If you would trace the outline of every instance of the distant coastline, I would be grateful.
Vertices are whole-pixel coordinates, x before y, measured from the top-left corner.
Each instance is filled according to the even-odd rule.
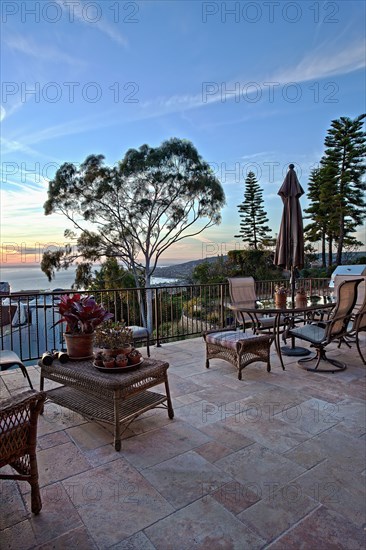
[[[68,270],[57,272],[54,279],[50,282],[40,269],[39,265],[23,265],[8,266],[0,266],[0,280],[5,281],[9,283],[11,292],[16,292],[33,290],[42,291],[52,291],[56,289],[63,289],[67,290],[71,288],[75,278],[75,267],[70,267]],[[152,278],[153,286],[173,284],[179,284],[180,280],[175,277],[168,277],[158,274]]]

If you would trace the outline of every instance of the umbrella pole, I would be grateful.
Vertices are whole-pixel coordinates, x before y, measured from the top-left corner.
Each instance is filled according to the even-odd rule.
[[[287,346],[283,346],[281,349],[281,354],[288,356],[305,356],[311,353],[308,349],[303,347],[295,346],[295,337],[291,335],[291,347]],[[291,285],[291,306],[293,310],[295,307],[295,288],[296,284],[295,281],[295,277],[294,266],[291,266],[291,277],[290,281]],[[292,313],[292,323],[294,316]]]
[[[294,268],[295,267],[291,266],[291,280],[290,278],[291,286],[291,306],[293,310],[295,306],[295,277]]]

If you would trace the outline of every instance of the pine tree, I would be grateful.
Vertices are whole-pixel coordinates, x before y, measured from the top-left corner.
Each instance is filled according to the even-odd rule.
[[[366,205],[365,198],[366,184],[361,179],[366,170],[366,166],[363,162],[366,151],[366,135],[362,128],[366,115],[362,114],[354,119],[343,117],[332,122],[324,143],[326,148],[324,157],[321,162],[325,181],[328,187],[327,193],[323,187],[324,200],[331,200],[335,208],[334,212],[337,217],[338,224],[336,238],[337,245],[336,266],[342,263],[342,252],[346,243],[351,237],[350,232],[356,227],[362,224],[366,217]],[[328,193],[335,193],[333,196]]]
[[[263,192],[258,183],[253,172],[249,172],[245,181],[244,201],[238,207],[241,220],[239,235],[235,235],[235,238],[240,238],[245,242],[249,243],[250,248],[257,250],[268,242],[271,230],[269,226],[265,225],[268,221],[267,214],[263,208]]]
[[[338,189],[334,186],[335,182],[334,178],[327,178],[324,168],[317,168],[312,171],[310,175],[308,187],[308,197],[310,201],[310,206],[303,211],[309,215],[305,218],[309,218],[313,221],[304,228],[307,239],[311,242],[321,242],[321,251],[322,267],[326,267],[326,245],[328,242],[328,265],[332,265],[333,249],[333,245],[336,239],[339,228],[336,204]]]
[[[308,188],[308,193],[307,195],[311,205],[303,212],[309,215],[303,217],[313,219],[312,223],[305,226],[304,230],[307,240],[311,242],[321,242],[321,253],[322,267],[326,267],[326,221],[323,213],[323,209],[320,200],[320,196],[322,180],[321,170],[317,168],[310,173]]]

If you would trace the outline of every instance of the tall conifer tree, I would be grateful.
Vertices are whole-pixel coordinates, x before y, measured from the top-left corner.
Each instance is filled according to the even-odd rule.
[[[310,201],[310,206],[303,211],[308,214],[307,218],[311,218],[312,222],[305,227],[306,238],[311,242],[321,242],[321,253],[322,267],[326,267],[326,243],[328,243],[328,265],[332,265],[333,247],[339,228],[338,218],[336,205],[337,197],[337,189],[334,185],[334,179],[327,179],[324,168],[317,168],[311,171],[308,187],[308,198]]]
[[[244,201],[238,207],[241,220],[239,235],[235,235],[235,238],[239,238],[248,243],[250,247],[256,250],[267,243],[269,241],[271,230],[269,226],[265,225],[268,221],[267,214],[263,208],[263,192],[257,181],[254,173],[250,170],[245,181]]]
[[[343,117],[332,121],[331,126],[325,139],[325,154],[321,161],[322,170],[324,170],[324,179],[328,189],[322,186],[323,200],[334,200],[335,208],[338,224],[336,240],[337,246],[336,265],[342,264],[342,253],[345,245],[351,237],[350,232],[356,227],[362,224],[366,217],[366,204],[365,199],[366,183],[361,179],[366,170],[364,159],[366,151],[366,135],[362,128],[366,115],[362,114],[354,119]]]

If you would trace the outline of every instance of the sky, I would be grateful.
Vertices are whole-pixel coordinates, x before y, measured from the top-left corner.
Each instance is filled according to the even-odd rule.
[[[63,162],[81,163],[89,154],[103,154],[110,165],[117,163],[130,148],[137,148],[146,143],[153,147],[172,137],[190,139],[221,181],[226,195],[226,205],[222,211],[222,223],[169,249],[159,264],[199,259],[244,246],[234,235],[238,234],[240,221],[237,205],[243,201],[245,177],[250,170],[254,172],[263,190],[264,206],[274,235],[278,232],[283,204],[277,194],[290,163],[294,163],[300,182],[306,191],[310,171],[317,166],[324,150],[324,139],[332,120],[345,116],[353,118],[365,111],[365,3],[361,1],[230,2],[214,1],[93,1],[72,0],[40,1],[4,1],[2,5],[1,72],[2,87],[1,100],[1,253],[3,265],[26,265],[40,261],[43,252],[64,245],[63,231],[70,225],[61,215],[44,216],[43,209],[49,181]],[[366,228],[360,226],[357,237],[365,242]],[[301,206],[306,209],[307,201],[304,195]]]

